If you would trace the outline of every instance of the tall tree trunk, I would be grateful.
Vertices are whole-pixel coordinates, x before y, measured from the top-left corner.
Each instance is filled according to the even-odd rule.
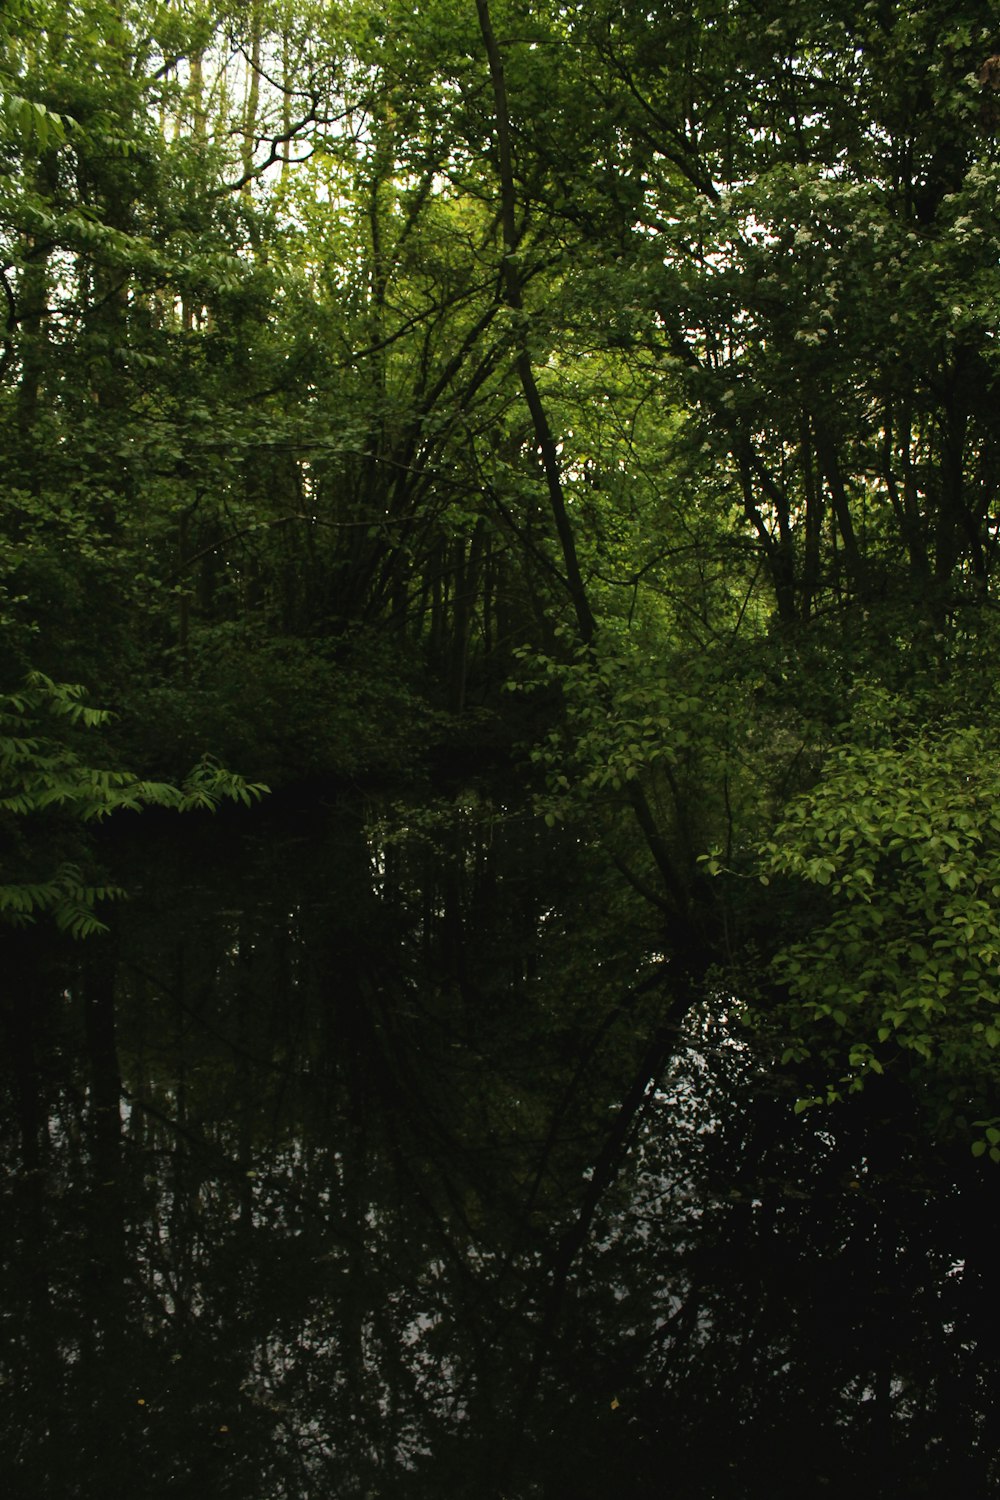
[[[40,485],[38,462],[42,449],[37,440],[36,431],[41,394],[49,359],[48,342],[48,300],[50,288],[49,248],[45,242],[28,233],[23,240],[23,268],[17,283],[12,312],[13,327],[19,330],[20,378],[17,390],[18,480],[36,494]],[[47,201],[56,189],[57,163],[54,153],[48,152],[41,157],[35,168],[35,188]]]
[[[552,518],[561,548],[565,584],[574,609],[580,641],[589,648],[595,641],[597,626],[579,564],[574,535],[564,495],[557,447],[537,384],[524,335],[525,312],[517,254],[521,237],[518,231],[509,110],[502,55],[492,25],[488,0],[475,0],[492,82],[501,201],[501,219],[504,248],[502,278],[506,301],[522,334],[515,367],[529,412],[543,468]],[[677,867],[657,824],[646,795],[637,779],[626,783],[626,795],[668,896],[674,915],[686,928],[690,928],[691,903],[689,886]],[[684,937],[685,946],[689,940],[689,930]]]
[[[253,170],[256,145],[256,135],[259,104],[262,24],[261,0],[253,0],[249,15],[250,39],[248,62],[249,73],[242,129],[242,146],[241,153],[244,179],[243,191],[248,197],[251,193],[251,174]]]
[[[531,419],[545,477],[550,507],[561,549],[566,586],[575,612],[580,636],[585,645],[592,643],[597,625],[582,578],[572,526],[569,519],[563,491],[557,448],[533,371],[531,359],[522,334],[521,346],[516,355],[516,369]],[[476,0],[480,26],[488,61],[494,97],[495,124],[501,196],[501,220],[504,248],[502,275],[506,302],[523,331],[524,307],[521,278],[516,261],[521,236],[517,227],[509,110],[503,60],[492,26],[488,0]]]

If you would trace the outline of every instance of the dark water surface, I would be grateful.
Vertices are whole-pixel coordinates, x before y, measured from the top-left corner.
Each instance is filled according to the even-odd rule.
[[[358,808],[218,821],[180,845],[166,824],[116,854],[137,894],[119,913],[114,938],[63,949],[36,931],[10,941],[3,985],[1,1494],[12,1497],[231,1497],[242,1500],[381,1500],[385,1497],[662,1497],[751,1500],[822,1494],[982,1497],[1000,1494],[997,1411],[1000,1340],[998,1184],[963,1152],[941,1155],[915,1130],[902,1102],[873,1098],[848,1115],[794,1118],[790,1085],[762,1073],[719,996],[664,1027],[671,991],[647,916],[623,898],[620,880],[580,838],[470,801],[460,818],[423,813],[390,830]]]

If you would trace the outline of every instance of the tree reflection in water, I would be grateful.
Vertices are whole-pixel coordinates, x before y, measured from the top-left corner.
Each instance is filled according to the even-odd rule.
[[[349,812],[334,811],[320,830],[283,817],[265,838],[212,828],[195,869],[160,839],[155,881],[121,913],[115,939],[60,953],[33,932],[11,941],[6,994],[3,1443],[12,1496],[456,1497],[773,1497],[843,1488],[881,1497],[996,1494],[997,1319],[991,1294],[996,1192],[975,1165],[934,1153],[887,1089],[833,1119],[793,1118],[788,1087],[765,1074],[716,1004],[671,1011],[670,972],[653,959],[656,937],[585,842],[518,817],[470,816],[386,840]]]

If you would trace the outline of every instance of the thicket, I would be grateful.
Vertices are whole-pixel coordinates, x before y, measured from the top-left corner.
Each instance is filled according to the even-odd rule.
[[[458,784],[488,763],[514,765],[548,821],[575,820],[649,909],[679,1008],[711,984],[739,984],[817,1098],[852,1091],[874,1073],[919,1081],[940,1121],[990,1119],[997,1078],[1000,829],[994,812],[1000,725],[994,682],[997,560],[1000,38],[988,0],[810,4],[598,4],[135,0],[8,0],[0,17],[0,823],[6,920],[49,914],[83,934],[115,882],[89,869],[88,820],[117,808],[256,797],[260,786]]]

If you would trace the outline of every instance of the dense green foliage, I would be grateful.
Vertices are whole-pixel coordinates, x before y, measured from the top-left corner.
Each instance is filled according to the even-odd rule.
[[[114,805],[181,805],[271,786],[455,789],[489,763],[518,767],[547,819],[586,830],[646,920],[649,950],[670,958],[678,1012],[728,970],[821,1098],[885,1071],[928,1090],[939,1122],[991,1111],[997,1084],[997,708],[992,682],[997,564],[1000,32],[989,0],[811,4],[591,4],[272,0],[11,1],[0,16],[0,600],[3,802],[14,849],[0,897],[8,913],[50,909],[70,931],[88,931],[103,882],[86,874],[85,819]],[[52,683],[77,683],[116,716],[103,729],[114,771],[98,772],[78,744],[77,692]],[[216,770],[174,787],[192,763],[237,766],[250,785]],[[38,818],[52,800],[76,818]]]
[[[108,712],[86,706],[79,686],[54,683],[35,671],[20,691],[0,697],[0,831],[5,837],[5,883],[0,886],[0,919],[18,927],[50,912],[61,930],[83,937],[107,929],[94,910],[97,903],[125,894],[118,886],[88,883],[78,865],[63,859],[54,870],[39,868],[39,861],[51,864],[54,849],[81,845],[81,825],[100,822],[115,812],[155,807],[182,812],[213,810],[224,797],[249,806],[267,790],[262,784],[250,784],[204,758],[180,785],[142,779],[130,772],[85,764],[73,741],[80,731],[94,731],[108,722]]]
[[[793,1022],[807,1038],[826,1036],[819,1044],[834,1066],[847,1067],[845,1082],[856,1089],[868,1070],[881,1073],[903,1052],[917,1055],[916,1074],[942,1072],[955,1083],[954,1101],[966,1105],[996,1068],[991,1054],[999,1043],[997,973],[1000,952],[998,834],[998,745],[995,733],[964,726],[934,730],[911,728],[873,745],[846,744],[831,751],[820,784],[791,803],[766,850],[770,876],[788,876],[828,890],[831,909],[778,955],[774,967],[793,998]],[[792,1054],[806,1055],[800,1040]]]

